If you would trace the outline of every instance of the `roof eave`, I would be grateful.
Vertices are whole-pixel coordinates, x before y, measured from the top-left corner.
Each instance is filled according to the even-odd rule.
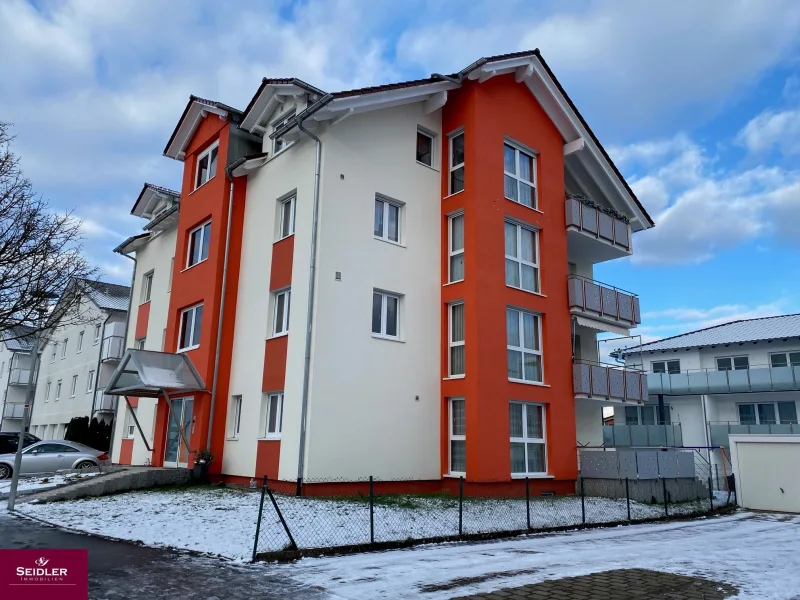
[[[164,150],[164,156],[182,161],[185,157],[185,152],[201,121],[208,114],[217,114],[220,119],[228,120],[234,112],[239,113],[235,109],[221,103],[208,104],[204,102],[200,102],[197,97],[191,96],[189,101]]]

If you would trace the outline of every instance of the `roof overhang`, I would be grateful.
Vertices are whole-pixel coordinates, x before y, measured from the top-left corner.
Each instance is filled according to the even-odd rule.
[[[156,398],[166,394],[170,395],[205,391],[205,384],[187,355],[136,349],[128,349],[110,378],[104,390],[104,394]]]
[[[239,177],[247,174],[259,168],[265,164],[269,158],[269,153],[261,153],[253,156],[247,156],[232,170],[231,174],[235,177]]]
[[[128,238],[116,247],[113,251],[119,254],[128,254],[137,251],[148,243],[151,236],[149,233],[143,233]]]
[[[323,91],[299,79],[263,79],[260,86],[244,113],[240,127],[251,134],[262,135],[266,132],[266,121],[278,107],[289,99],[308,94],[310,103],[325,95]]]
[[[171,158],[182,161],[185,157],[185,152],[203,118],[210,114],[215,114],[222,120],[228,120],[235,110],[220,103],[206,101],[195,96],[191,96],[183,113],[164,150],[164,155]]]
[[[153,217],[153,219],[143,228],[148,231],[162,231],[176,226],[178,222],[179,212],[179,204],[175,204],[170,207],[162,211]]]
[[[145,183],[131,211],[132,215],[145,218],[151,218],[159,203],[163,200],[168,200],[176,203],[180,201],[180,193],[163,187]]]

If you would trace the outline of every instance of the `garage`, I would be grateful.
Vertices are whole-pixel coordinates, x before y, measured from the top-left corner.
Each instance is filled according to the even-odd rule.
[[[737,497],[739,505],[745,508],[757,510],[800,513],[800,477],[797,472],[800,461],[800,435],[730,435],[731,461],[737,484]]]

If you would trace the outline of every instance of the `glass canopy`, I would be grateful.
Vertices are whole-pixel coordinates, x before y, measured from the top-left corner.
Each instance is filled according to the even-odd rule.
[[[104,393],[110,395],[120,395],[142,397],[158,397],[164,394],[195,392],[205,390],[205,384],[187,355],[136,349],[128,349],[106,385]]]

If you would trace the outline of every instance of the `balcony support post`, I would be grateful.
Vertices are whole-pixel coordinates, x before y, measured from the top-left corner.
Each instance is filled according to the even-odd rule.
[[[658,394],[658,410],[659,416],[658,418],[661,423],[666,423],[666,412],[664,400],[664,394]]]

